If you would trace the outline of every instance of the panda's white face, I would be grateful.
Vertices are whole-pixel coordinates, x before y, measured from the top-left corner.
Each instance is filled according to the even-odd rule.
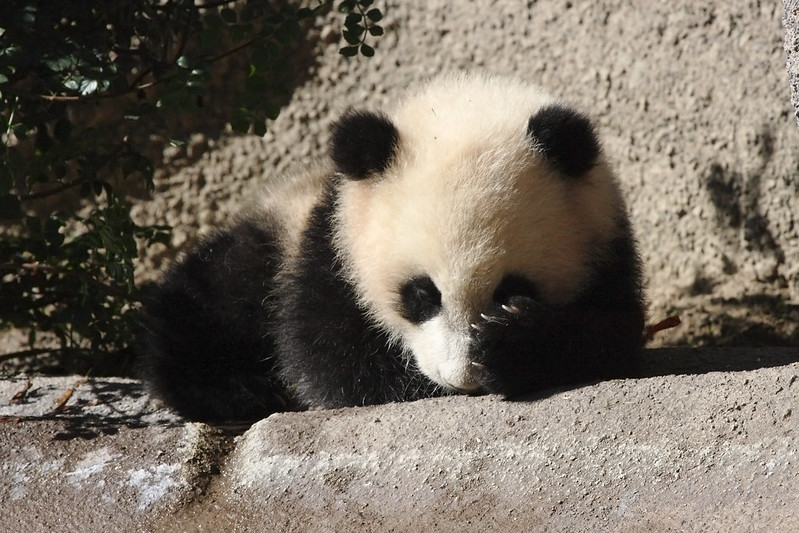
[[[552,304],[569,302],[584,284],[591,262],[616,230],[616,216],[621,201],[614,178],[598,152],[579,177],[563,175],[563,169],[551,163],[530,133],[537,112],[560,104],[537,89],[506,80],[454,76],[429,86],[406,100],[389,118],[399,136],[385,169],[370,179],[344,180],[339,187],[335,241],[363,306],[412,356],[421,371],[434,381],[450,389],[469,391],[476,389],[469,353],[473,337],[471,326],[491,302],[515,294],[530,295]]]

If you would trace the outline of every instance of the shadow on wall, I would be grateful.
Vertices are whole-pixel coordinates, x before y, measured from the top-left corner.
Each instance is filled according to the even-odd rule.
[[[744,268],[753,270],[763,286],[763,293],[734,297],[716,296],[717,286],[724,284],[722,279],[699,276],[675,305],[673,312],[684,318],[684,325],[670,346],[720,346],[728,347],[799,346],[799,305],[785,301],[788,281],[780,272],[780,267],[786,263],[785,254],[780,244],[784,236],[774,235],[774,227],[766,211],[768,202],[765,178],[775,151],[774,133],[768,125],[764,125],[757,134],[750,136],[748,150],[756,159],[748,170],[736,170],[718,162],[711,162],[701,176],[702,184],[713,207],[714,232],[718,235],[724,250],[721,267],[725,276],[733,276]],[[694,308],[702,311],[695,316],[691,313]]]
[[[764,126],[759,133],[750,142],[755,145],[760,161],[759,167],[748,175],[741,172],[727,169],[721,164],[716,162],[710,165],[704,178],[703,182],[716,213],[716,223],[728,246],[737,252],[746,251],[774,257],[779,265],[785,261],[784,253],[771,231],[766,215],[762,212],[761,201],[763,194],[763,176],[774,154],[774,134],[768,126]],[[734,265],[730,265],[731,274],[736,270]]]
[[[784,296],[778,293],[770,294],[755,294],[729,298],[706,296],[702,298],[695,297],[712,294],[714,283],[709,280],[699,280],[694,284],[699,286],[687,298],[672,309],[672,313],[681,317],[683,321],[675,339],[665,344],[677,347],[778,347],[799,346],[799,304],[787,302]],[[691,312],[695,300],[702,312],[695,316]]]

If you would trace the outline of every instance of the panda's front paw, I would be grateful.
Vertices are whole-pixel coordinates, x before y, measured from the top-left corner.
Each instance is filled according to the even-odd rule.
[[[471,355],[473,375],[487,392],[510,395],[529,390],[535,387],[543,362],[540,358],[547,355],[541,350],[539,339],[547,327],[547,308],[532,298],[519,296],[510,298],[506,303],[494,303],[481,314],[481,319],[473,324],[473,343]]]

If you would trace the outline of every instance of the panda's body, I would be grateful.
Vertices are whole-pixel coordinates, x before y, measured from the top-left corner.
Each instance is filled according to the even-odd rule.
[[[258,417],[285,408],[337,407],[408,400],[450,392],[492,392],[509,395],[598,378],[625,375],[634,368],[644,324],[639,263],[623,201],[588,119],[535,88],[507,79],[474,75],[442,77],[413,92],[390,115],[352,111],[333,126],[330,171],[322,168],[272,186],[260,202],[229,228],[207,239],[168,272],[146,303],[145,361],[156,393],[189,417],[210,419]]]

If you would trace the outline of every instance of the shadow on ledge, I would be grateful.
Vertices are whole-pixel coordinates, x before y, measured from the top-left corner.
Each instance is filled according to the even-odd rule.
[[[63,387],[64,379],[42,376],[12,379],[6,385],[15,392],[7,408],[0,411],[0,426],[8,426],[19,422],[34,421],[57,423],[51,438],[56,441],[78,439],[89,440],[104,436],[115,435],[125,428],[133,429],[157,425],[168,427],[182,425],[182,420],[174,414],[151,403],[143,386],[135,380],[115,378],[81,378],[73,381],[67,388]],[[54,384],[52,380],[61,380],[60,384]]]
[[[642,353],[642,361],[640,371],[636,377],[650,377],[680,374],[702,374],[712,372],[731,372],[756,370],[762,368],[777,367],[799,362],[799,347],[760,347],[738,348],[731,347],[717,348],[667,348],[645,349]]]

